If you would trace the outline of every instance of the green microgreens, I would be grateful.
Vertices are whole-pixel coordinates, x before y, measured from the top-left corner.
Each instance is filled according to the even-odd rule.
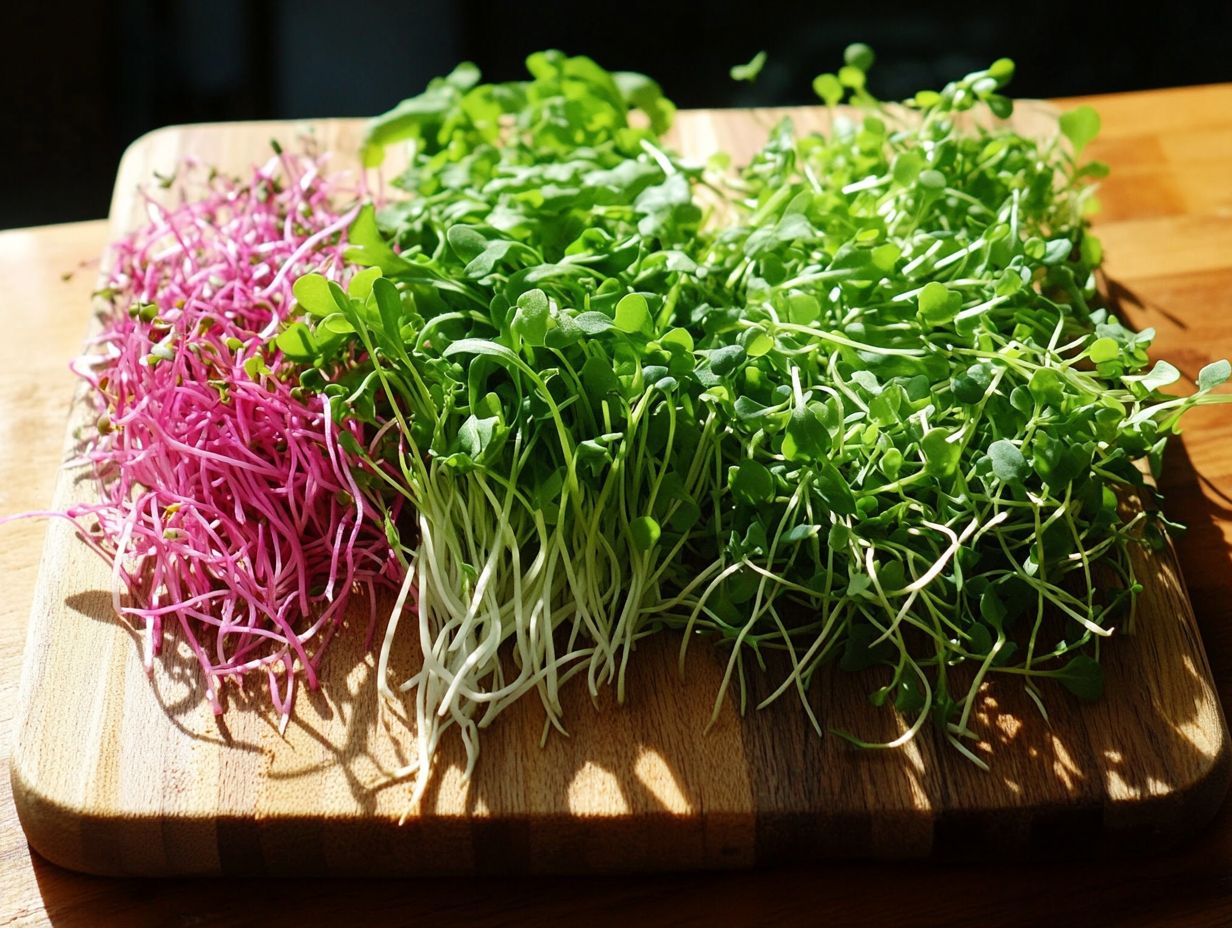
[[[765,51],[759,51],[747,64],[733,66],[730,70],[730,75],[733,80],[752,83],[756,81],[767,60],[767,55]]]
[[[717,640],[728,656],[715,714],[734,683],[746,705],[746,658],[782,650],[789,668],[761,704],[794,689],[820,731],[807,691],[819,667],[835,659],[845,671],[884,666],[889,681],[872,695],[912,717],[899,745],[931,718],[964,754],[979,685],[993,675],[1020,676],[1038,702],[1037,680],[1051,678],[1085,699],[1102,691],[1098,649],[1138,592],[1129,546],[1160,543],[1161,517],[1122,509],[1124,490],[1152,493],[1135,461],[1155,465],[1179,415],[1228,378],[1226,361],[1207,367],[1186,399],[1159,394],[1178,374],[1163,362],[1148,370],[1150,332],[1132,333],[1099,306],[1094,274],[1102,251],[1083,220],[1095,170],[1074,160],[1099,125],[1092,112],[1063,116],[1064,142],[963,123],[958,114],[980,104],[1002,118],[1013,108],[1000,91],[1014,70],[1007,59],[894,109],[875,102],[865,86],[872,51],[853,45],[841,70],[814,83],[827,106],[849,99],[863,111],[836,113],[830,134],[799,135],[784,121],[738,177],[713,174],[678,157],[660,141],[674,110],[651,80],[550,51],[529,58],[530,81],[484,85],[468,64],[370,125],[366,150],[372,164],[386,144],[412,139],[411,165],[396,183],[409,195],[355,221],[349,258],[366,267],[346,291],[311,275],[295,285],[305,316],[276,337],[284,356],[302,366],[301,385],[335,396],[335,414],[367,424],[369,443],[349,449],[364,465],[357,478],[379,508],[402,495],[418,513],[414,529],[387,519],[390,539],[411,569],[382,650],[380,686],[390,693],[388,655],[412,589],[424,667],[401,687],[417,694],[420,792],[443,730],[459,727],[473,765],[477,732],[517,698],[536,692],[551,726],[562,727],[559,686],[584,673],[592,695],[612,683],[621,699],[635,642],[663,628],[681,631],[681,654],[698,635]],[[700,186],[724,207],[704,214]],[[762,55],[732,76],[755,78]]]

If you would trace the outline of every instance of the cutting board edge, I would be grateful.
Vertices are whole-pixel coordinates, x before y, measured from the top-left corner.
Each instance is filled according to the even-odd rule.
[[[458,839],[481,847],[485,830],[506,838],[513,832],[527,849],[547,835],[547,847],[613,847],[622,828],[651,829],[665,847],[683,840],[697,846],[683,864],[600,852],[600,860],[550,860],[543,867],[527,866],[525,858],[469,858],[471,866],[453,867],[384,855],[384,863],[374,868],[357,857],[320,861],[320,871],[337,876],[461,875],[479,873],[626,873],[656,870],[715,870],[770,865],[809,857],[828,860],[911,860],[966,861],[995,841],[999,854],[1022,860],[1080,856],[1095,852],[1111,857],[1164,853],[1192,838],[1212,822],[1232,784],[1232,753],[1226,740],[1194,780],[1167,793],[1111,803],[1053,804],[1015,810],[985,806],[944,812],[917,810],[909,816],[932,831],[929,842],[908,842],[898,854],[847,845],[847,834],[867,834],[880,817],[851,815],[839,833],[818,831],[816,810],[782,810],[766,815],[725,811],[711,815],[669,812],[598,815],[513,815],[476,818],[463,814],[431,815],[400,826],[395,815],[359,820],[348,816],[178,816],[174,828],[203,837],[214,850],[186,866],[183,859],[134,869],[106,850],[129,841],[134,833],[160,835],[171,822],[156,809],[90,808],[65,796],[43,790],[24,773],[19,740],[9,764],[15,807],[31,848],[57,866],[98,876],[222,876],[239,872],[220,856],[218,837],[227,829],[240,829],[257,836],[255,862],[259,872],[294,874],[303,862],[260,851],[286,846],[307,830],[331,836],[330,845],[366,846],[373,841],[408,847],[418,844],[421,833],[455,833]],[[744,832],[757,834],[753,855],[706,841],[713,825],[716,833]]]

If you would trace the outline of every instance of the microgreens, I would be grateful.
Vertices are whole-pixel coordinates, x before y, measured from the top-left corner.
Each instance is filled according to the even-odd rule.
[[[182,201],[169,207],[142,192],[147,221],[113,244],[98,333],[74,369],[86,383],[95,426],[82,429],[81,457],[97,487],[97,498],[62,512],[111,567],[115,612],[144,632],[144,661],[149,671],[163,646],[165,625],[174,629],[200,666],[205,695],[216,714],[223,711],[227,681],[255,675],[266,684],[283,726],[288,720],[298,679],[315,686],[328,643],[341,627],[353,592],[397,585],[402,579],[381,527],[365,504],[339,446],[355,436],[333,422],[328,397],[302,390],[280,372],[314,356],[301,341],[308,327],[293,324],[265,346],[297,302],[291,292],[295,277],[314,267],[333,280],[346,277],[341,241],[357,210],[342,205],[344,189],[312,155],[284,153],[275,143],[274,156],[243,179],[225,177],[186,161],[172,176],[156,177],[160,189],[176,186]]]
[[[986,127],[960,118],[976,105],[1006,118],[1013,105],[1001,92],[1014,70],[1008,59],[892,108],[876,102],[866,86],[872,51],[853,45],[840,69],[813,83],[824,104],[857,106],[835,114],[829,133],[800,135],[785,121],[738,176],[690,164],[661,142],[674,109],[651,80],[550,51],[529,58],[530,81],[484,85],[468,64],[369,125],[368,162],[393,142],[412,142],[410,166],[396,182],[408,195],[352,224],[348,260],[366,267],[345,290],[321,277],[301,277],[294,290],[303,313],[274,339],[284,356],[302,364],[301,387],[332,397],[349,452],[362,466],[355,477],[380,512],[406,502],[418,515],[413,533],[385,520],[414,598],[423,669],[399,685],[417,698],[419,757],[407,768],[423,790],[442,732],[458,726],[473,766],[478,732],[516,699],[536,693],[550,726],[562,727],[560,685],[577,674],[624,697],[627,666],[637,640],[666,628],[681,634],[681,654],[699,636],[716,641],[728,662],[714,713],[733,684],[745,705],[748,659],[781,650],[790,667],[764,704],[793,689],[814,718],[807,690],[819,667],[883,668],[874,703],[891,702],[911,720],[898,745],[930,720],[966,755],[978,687],[993,675],[1020,678],[1037,699],[1047,678],[1088,699],[1101,693],[1100,642],[1131,617],[1137,590],[1129,546],[1161,543],[1161,518],[1121,507],[1125,492],[1152,493],[1135,461],[1158,462],[1180,415],[1229,378],[1226,361],[1205,368],[1188,398],[1160,394],[1179,374],[1164,362],[1149,368],[1150,332],[1132,333],[1101,307],[1094,273],[1103,251],[1083,220],[1096,168],[1075,159],[1099,127],[1088,108],[1064,115],[1057,138],[1028,139],[995,119]],[[400,601],[381,652],[381,688],[392,693],[387,657],[406,617]],[[751,81],[765,60],[762,55],[731,73]]]

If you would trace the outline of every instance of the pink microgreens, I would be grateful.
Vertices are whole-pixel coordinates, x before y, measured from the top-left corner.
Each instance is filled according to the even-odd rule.
[[[204,191],[167,208],[143,193],[149,222],[114,245],[106,294],[112,300],[101,330],[74,369],[87,383],[97,419],[81,454],[96,479],[99,501],[72,506],[66,513],[93,548],[112,563],[115,609],[145,631],[147,670],[161,650],[164,622],[173,621],[200,664],[208,700],[220,714],[224,681],[253,673],[263,675],[285,726],[298,676],[315,688],[326,645],[341,626],[353,592],[366,591],[373,611],[375,589],[399,583],[401,570],[391,552],[382,521],[356,485],[338,431],[360,426],[335,423],[327,397],[302,391],[266,343],[293,307],[292,283],[309,270],[343,282],[345,232],[358,208],[337,209],[336,201],[357,199],[323,174],[320,159],[280,152],[243,180],[224,177],[190,162],[180,168],[180,181],[204,181]]]

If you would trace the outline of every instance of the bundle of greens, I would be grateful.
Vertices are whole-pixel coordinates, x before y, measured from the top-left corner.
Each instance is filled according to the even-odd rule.
[[[798,135],[785,120],[744,170],[686,162],[663,142],[675,109],[652,80],[551,51],[529,57],[530,80],[488,85],[466,64],[370,124],[364,160],[378,165],[388,144],[410,143],[410,163],[395,183],[406,195],[356,218],[346,260],[364,267],[346,289],[312,274],[294,285],[301,314],[270,340],[305,392],[326,394],[358,483],[407,572],[381,651],[381,691],[415,690],[419,755],[409,769],[422,793],[442,734],[456,726],[474,765],[478,733],[514,701],[535,693],[551,726],[562,727],[560,689],[574,675],[624,696],[627,666],[640,639],[667,629],[680,633],[681,654],[699,636],[719,644],[728,666],[714,712],[733,683],[745,704],[748,661],[781,650],[789,668],[763,703],[794,690],[814,719],[807,688],[820,667],[885,668],[874,702],[892,702],[909,720],[899,745],[930,720],[966,755],[976,691],[989,674],[1016,675],[1039,702],[1038,681],[1052,678],[1082,698],[1100,695],[1099,643],[1133,615],[1132,544],[1162,544],[1163,517],[1121,504],[1128,492],[1151,493],[1136,462],[1155,465],[1180,415],[1229,377],[1227,361],[1203,369],[1194,394],[1179,399],[1158,392],[1180,376],[1168,363],[1148,364],[1151,332],[1132,333],[1099,306],[1095,275],[1102,254],[1083,217],[1102,165],[1077,163],[1099,120],[1088,108],[1064,115],[1056,138],[1030,139],[1009,128],[1008,59],[895,107],[877,102],[865,87],[872,52],[853,45],[841,70],[814,83],[833,116],[828,134]],[[390,679],[391,643],[416,630],[424,665],[410,680]]]

